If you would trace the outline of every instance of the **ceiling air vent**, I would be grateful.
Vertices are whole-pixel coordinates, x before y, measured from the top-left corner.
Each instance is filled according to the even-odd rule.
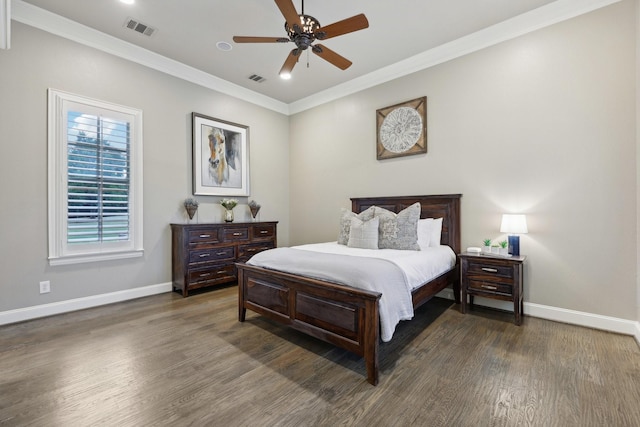
[[[265,78],[261,76],[256,74],[253,74],[248,78],[256,82],[261,83],[265,81],[266,80]]]
[[[158,30],[137,20],[128,17],[124,24],[124,28],[125,27],[135,31],[139,33],[150,37]]]

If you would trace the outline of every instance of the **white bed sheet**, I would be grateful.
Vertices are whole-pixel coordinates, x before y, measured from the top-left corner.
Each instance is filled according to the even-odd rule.
[[[443,245],[436,247],[429,247],[419,251],[384,249],[368,249],[352,248],[335,242],[328,242],[302,245],[291,247],[296,249],[326,253],[386,259],[394,263],[403,271],[407,284],[412,291],[421,285],[437,277],[450,269],[455,265],[456,259],[455,253],[449,246]]]

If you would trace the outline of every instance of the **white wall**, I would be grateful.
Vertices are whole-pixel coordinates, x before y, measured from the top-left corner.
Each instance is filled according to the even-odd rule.
[[[291,226],[292,244],[336,239],[339,207],[350,207],[350,196],[462,193],[462,246],[479,245],[484,237],[499,238],[500,215],[505,212],[527,213],[530,233],[521,239],[521,251],[529,256],[526,266],[524,299],[528,302],[631,320],[637,319],[637,202],[635,106],[635,1],[625,1],[298,114],[291,118]],[[375,109],[426,95],[428,99],[428,154],[382,161],[375,160]]]
[[[170,282],[171,278],[171,245],[169,223],[188,221],[181,202],[191,195],[191,111],[250,126],[251,198],[262,204],[261,220],[280,220],[278,236],[279,244],[288,245],[289,215],[289,120],[286,116],[184,81],[15,22],[12,28],[12,49],[0,52],[0,156],[3,164],[0,170],[0,258],[3,264],[0,279],[0,312]],[[144,258],[54,267],[49,266],[47,260],[47,91],[49,87],[142,109],[144,114]],[[197,218],[201,222],[221,222],[222,209],[216,197],[198,197],[201,203]],[[249,219],[245,197],[235,209],[236,220]],[[39,295],[38,282],[50,279],[52,290],[50,294]]]
[[[636,89],[635,93],[636,97],[636,172],[637,176],[636,189],[638,197],[637,204],[638,213],[640,210],[640,149],[640,63],[640,2],[636,0],[635,4],[636,6],[636,57]],[[637,307],[637,317],[638,323],[637,327],[636,338],[640,345],[640,251],[637,250],[637,255],[636,264],[638,269],[636,273],[637,295],[636,299]],[[637,238],[636,247],[640,249],[640,215],[638,215],[637,232]]]

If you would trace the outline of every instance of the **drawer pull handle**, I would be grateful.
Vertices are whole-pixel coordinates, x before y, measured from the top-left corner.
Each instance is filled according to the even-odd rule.
[[[210,273],[202,273],[201,272],[200,277],[204,277],[209,276],[212,274]]]
[[[226,252],[217,252],[216,255],[223,256],[221,255],[225,255],[228,253]]]
[[[233,236],[239,236],[242,234],[240,232],[237,232],[233,233]]]
[[[497,290],[497,287],[496,286],[486,285],[485,284],[481,285],[482,288],[492,290]]]
[[[203,238],[208,238],[212,236],[209,234],[202,234],[198,237]]]
[[[262,234],[266,234],[269,232],[265,230],[263,230],[259,232]]]
[[[246,252],[254,252],[258,250],[259,249],[254,248],[250,248],[246,250],[248,251]]]
[[[484,268],[483,266],[482,271],[494,273],[497,273],[498,271],[499,270],[492,268]]]
[[[205,254],[200,254],[199,257],[201,258],[208,257],[211,255],[208,253],[203,253]]]
[[[226,274],[226,271],[224,270],[220,270],[219,272],[218,270],[216,274],[220,275],[222,274]]]

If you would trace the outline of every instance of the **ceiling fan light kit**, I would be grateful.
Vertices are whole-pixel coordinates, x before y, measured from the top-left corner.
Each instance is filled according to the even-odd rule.
[[[286,79],[291,78],[291,73],[302,52],[310,47],[313,53],[340,69],[345,70],[352,65],[352,62],[323,45],[319,44],[312,44],[317,40],[324,40],[363,29],[368,28],[369,22],[363,13],[331,24],[323,28],[317,19],[309,15],[304,14],[304,0],[302,0],[302,13],[298,15],[292,0],[274,0],[285,19],[284,27],[288,37],[268,37],[234,36],[233,40],[237,43],[282,43],[293,42],[296,46],[290,53],[279,73],[281,78]]]

